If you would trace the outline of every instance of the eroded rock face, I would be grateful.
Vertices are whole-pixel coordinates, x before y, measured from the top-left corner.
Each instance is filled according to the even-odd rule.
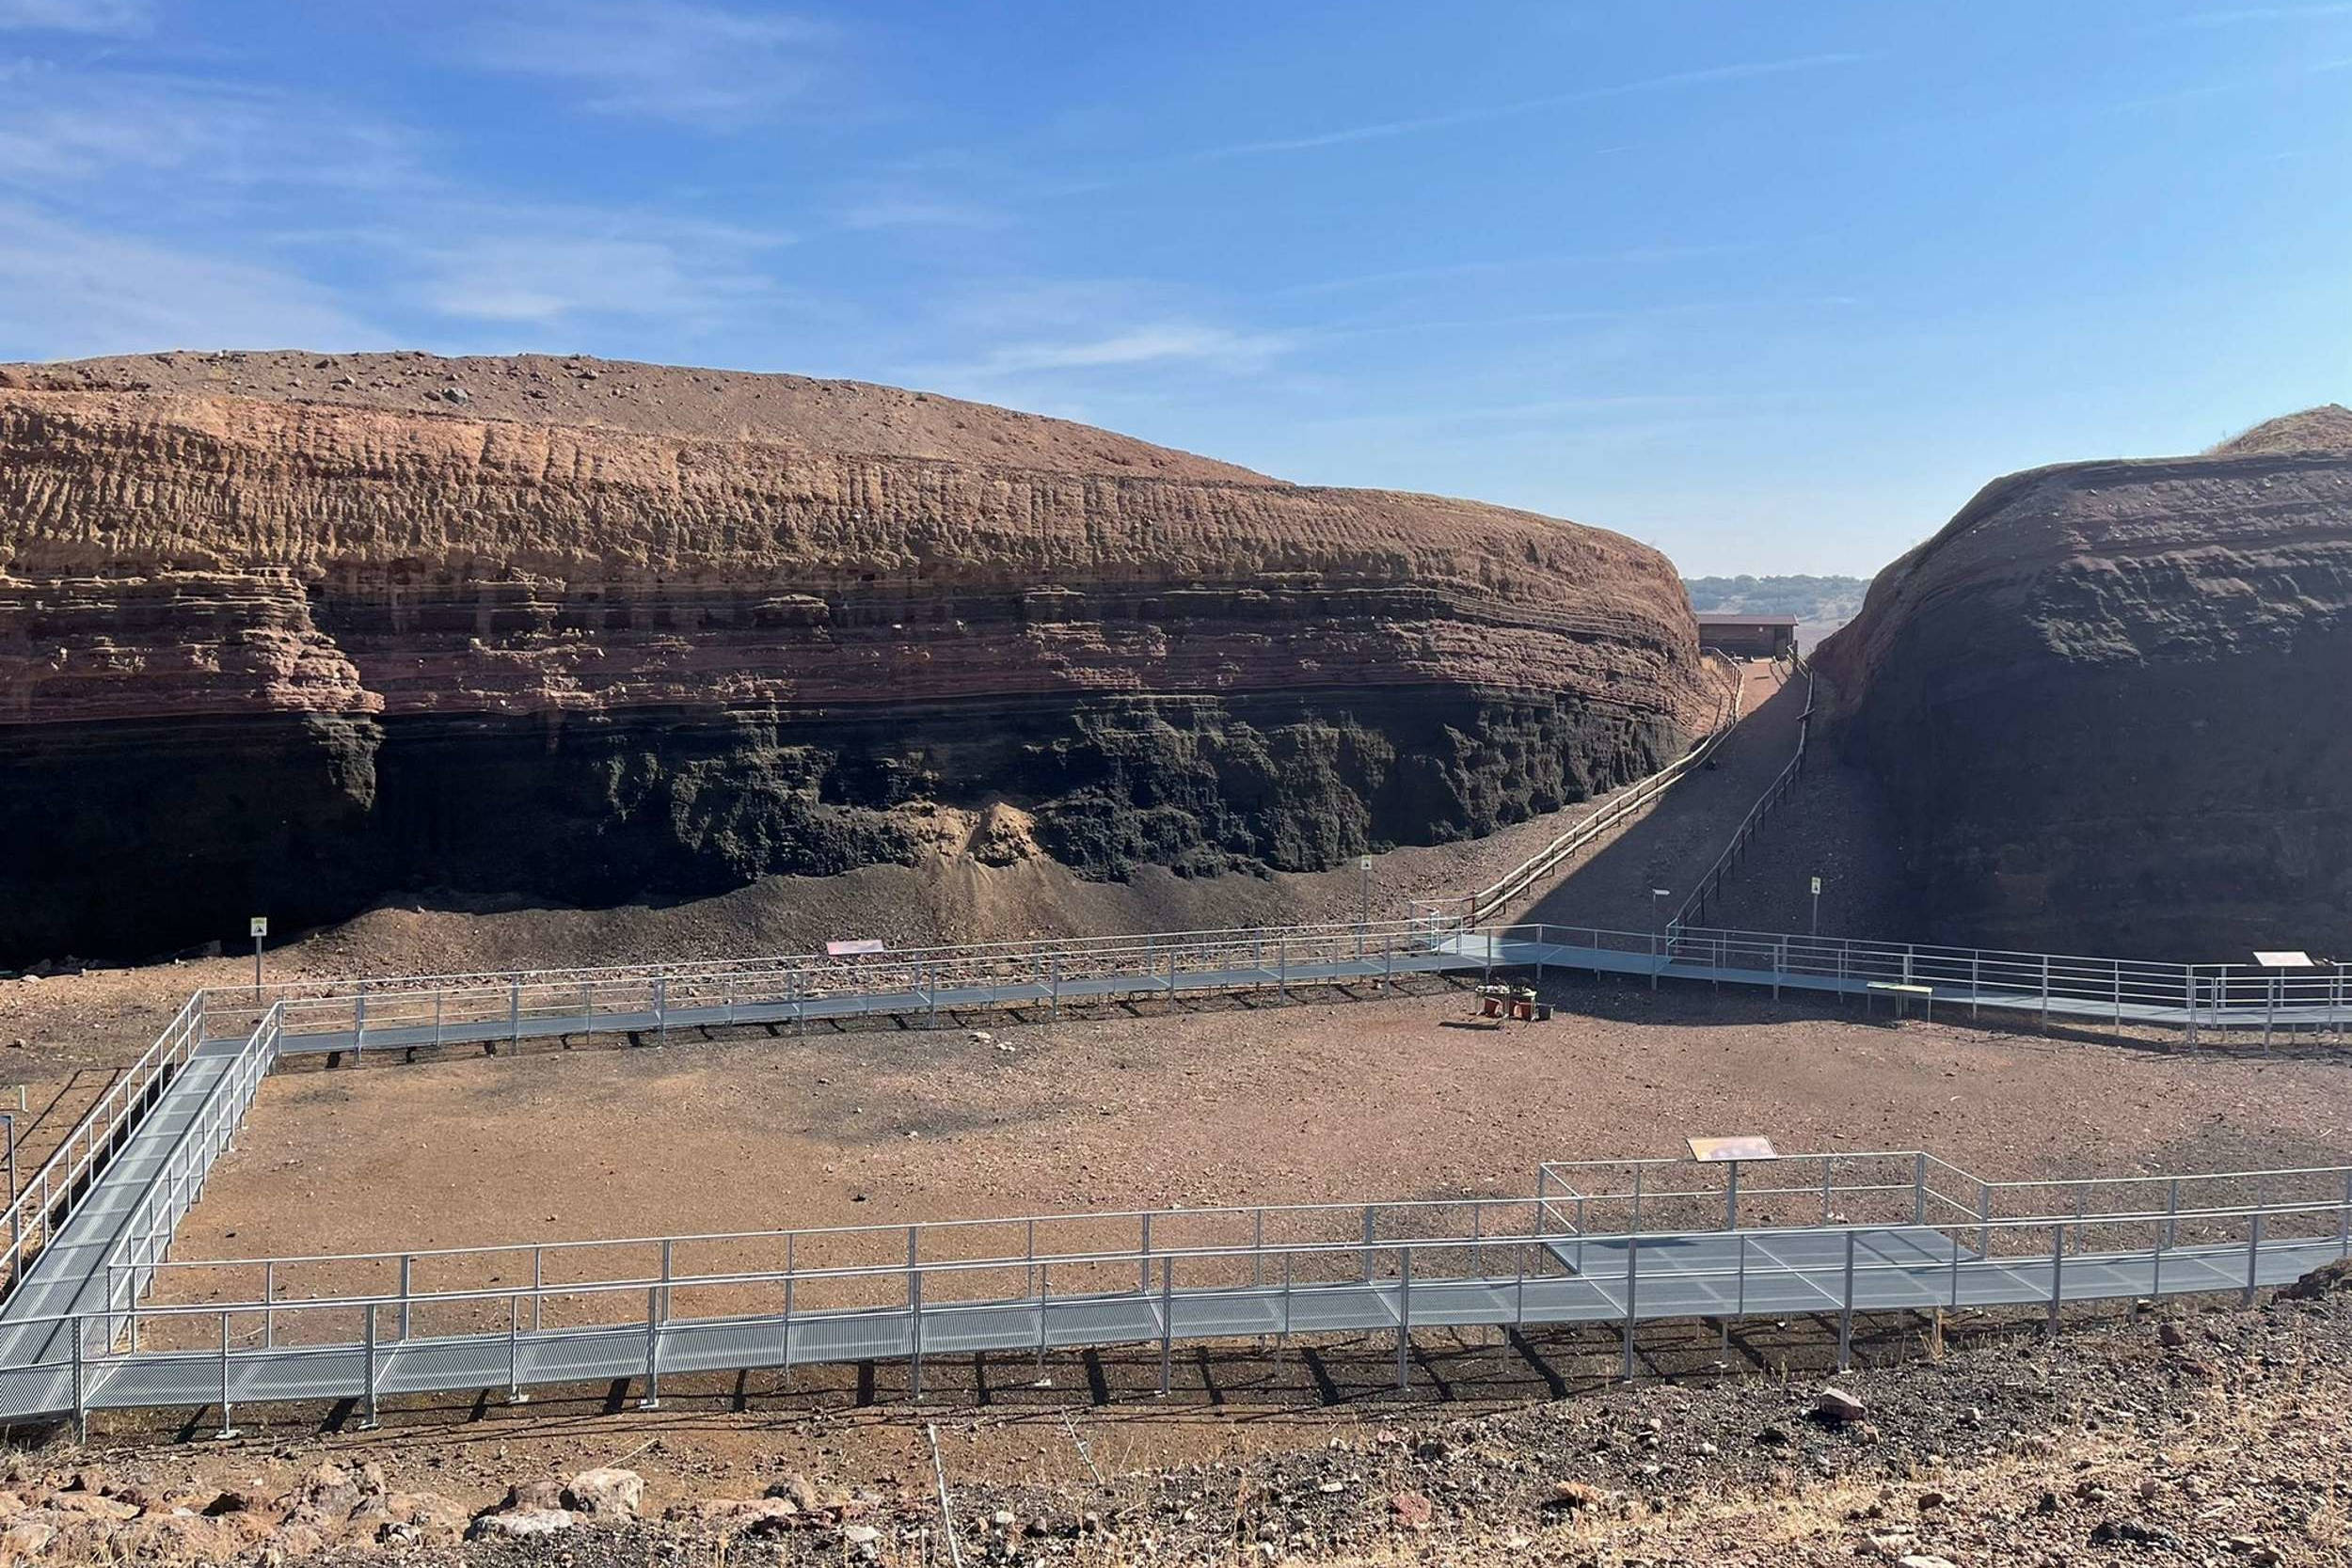
[[[1862,615],[1820,650],[1830,714],[1846,749],[1884,780],[1901,822],[1904,862],[1933,939],[2043,951],[2242,962],[2252,948],[2352,949],[2352,415],[2325,408],[2273,422],[2204,457],[2077,464],[2021,473],[1989,484],[1944,531],[1879,575]]]
[[[914,855],[913,805],[1014,803],[1042,848],[1093,876],[1133,866],[1321,868],[1367,847],[1475,834],[1639,776],[1677,752],[1708,711],[1686,602],[1663,558],[1621,537],[1529,515],[1430,497],[1305,489],[1084,428],[880,388],[638,367],[626,420],[593,427],[533,415],[533,376],[580,404],[602,379],[582,361],[464,361],[471,384],[514,373],[449,413],[386,409],[390,364],[431,395],[439,363],[404,355],[327,360],[349,388],[289,388],[278,372],[227,391],[137,388],[119,368],[16,370],[0,388],[0,815],[33,825],[0,866],[0,958],[147,953],[233,933],[253,909],[290,926],[344,915],[391,890],[419,885],[586,902],[719,891],[768,872],[828,873]],[[664,431],[660,376],[694,378],[706,404],[760,418],[679,417]],[[809,431],[851,446],[898,440],[944,457],[826,449],[792,439]],[[1027,466],[966,457],[1000,446]]]

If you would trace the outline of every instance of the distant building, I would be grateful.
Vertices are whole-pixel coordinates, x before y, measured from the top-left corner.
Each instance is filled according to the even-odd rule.
[[[1700,644],[1740,656],[1768,657],[1788,653],[1796,647],[1799,617],[1791,614],[1756,614],[1734,612],[1697,612]]]

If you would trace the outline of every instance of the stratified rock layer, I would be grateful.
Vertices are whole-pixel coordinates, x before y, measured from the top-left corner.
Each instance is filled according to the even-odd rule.
[[[2326,408],[2275,421],[2204,457],[2076,464],[2022,473],[1990,483],[1944,531],[1879,575],[1860,618],[1824,645],[1818,660],[1846,750],[1883,780],[1901,820],[1904,861],[1930,937],[1951,942],[2046,951],[2245,962],[2253,948],[2300,948],[2329,957],[2352,951],[2352,418]]]
[[[914,855],[912,807],[1009,800],[1035,813],[1038,843],[1090,876],[1155,861],[1191,871],[1325,867],[1365,848],[1476,834],[1638,777],[1676,752],[1709,712],[1686,602],[1663,558],[1618,536],[1526,514],[1425,497],[1304,488],[1091,430],[885,388],[563,360],[437,362],[403,355],[317,361],[342,386],[290,388],[295,356],[169,356],[156,366],[247,369],[227,391],[133,382],[123,366],[22,368],[0,378],[0,797],[18,851],[0,865],[0,958],[151,952],[239,932],[245,912],[269,911],[284,929],[415,886],[592,903],[719,891],[769,872],[827,873]],[[596,425],[563,422],[608,383],[615,417]],[[822,448],[809,434],[850,447],[903,443],[927,455]]]

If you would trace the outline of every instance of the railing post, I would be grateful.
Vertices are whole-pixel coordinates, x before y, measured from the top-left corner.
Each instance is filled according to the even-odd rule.
[[[2242,1304],[2249,1307],[2254,1304],[2259,1277],[2259,1255],[2265,1227],[2265,1213],[2258,1208],[2251,1219],[2248,1250],[2246,1277]]]
[[[1050,1015],[1057,1022],[1059,1017],[1059,956],[1056,954],[1049,958]]]
[[[647,1313],[644,1365],[644,1388],[637,1408],[647,1410],[658,1409],[660,1404],[659,1386],[660,1312],[660,1286],[648,1286],[646,1297]]]
[[[506,1401],[510,1405],[526,1402],[527,1396],[522,1393],[519,1381],[519,1346],[520,1295],[510,1295],[510,1307],[507,1336],[507,1355],[508,1372]]]
[[[1163,1258],[1160,1300],[1161,1339],[1160,1377],[1159,1391],[1164,1398],[1170,1392],[1172,1370],[1173,1313],[1172,1258]]]
[[[413,1255],[405,1255],[401,1258],[399,1271],[399,1296],[396,1338],[403,1341],[408,1339],[410,1329],[411,1295]]]
[[[1737,1159],[1728,1163],[1724,1227],[1727,1231],[1736,1231],[1738,1227],[1738,1210],[1740,1167]]]
[[[1140,1216],[1139,1274],[1138,1293],[1148,1295],[1152,1288],[1152,1212],[1146,1211]]]
[[[922,1270],[911,1264],[908,1286],[909,1307],[911,1316],[910,1334],[911,1357],[910,1394],[914,1402],[923,1400],[923,1338],[924,1278]]]
[[[1990,1249],[1991,1185],[1979,1180],[1979,1242],[1978,1256],[1980,1260],[1990,1260]]]
[[[234,1426],[230,1386],[230,1312],[222,1311],[219,1321],[219,1367],[218,1388],[222,1421],[215,1436],[224,1441],[238,1435]],[[78,1339],[77,1336],[76,1359],[78,1363]]]
[[[1625,1307],[1622,1333],[1621,1379],[1630,1382],[1635,1371],[1634,1336],[1637,1317],[1638,1270],[1638,1234],[1629,1233],[1626,1240]]]
[[[1368,1284],[1373,1276],[1373,1251],[1375,1242],[1376,1212],[1373,1205],[1366,1204],[1362,1212],[1362,1249],[1360,1255],[1360,1268],[1362,1280]]]
[[[275,1259],[264,1261],[264,1308],[263,1312],[264,1348],[274,1348]]]
[[[74,1430],[76,1442],[87,1442],[88,1430],[84,1347],[84,1321],[77,1317],[72,1323],[72,1395]],[[225,1360],[224,1362],[224,1399],[226,1386]],[[228,1423],[224,1405],[224,1429]]]
[[[1401,1268],[1399,1292],[1399,1323],[1397,1331],[1395,1356],[1398,1393],[1409,1392],[1409,1341],[1412,1279],[1412,1250],[1409,1245],[1401,1249]]]
[[[666,976],[658,976],[653,981],[652,999],[658,1040],[666,1043]]]
[[[1848,1370],[1851,1363],[1851,1330],[1855,1303],[1855,1266],[1856,1232],[1850,1227],[1846,1228],[1843,1271],[1843,1288],[1840,1312],[1837,1370]]]
[[[2058,1335],[2062,1296],[2062,1274],[2065,1252],[2065,1225],[2060,1222],[2053,1225],[2051,1254],[2052,1281],[2047,1310],[2046,1336],[2053,1338]]]
[[[520,981],[518,976],[510,982],[509,1014],[510,1031],[510,1047],[519,1050]]]
[[[2168,1180],[2168,1203],[2165,1234],[2165,1244],[2169,1247],[2176,1243],[2177,1236],[2177,1219],[2179,1200],[2179,1179],[2175,1177]]]
[[[1915,1169],[1914,1176],[1915,1196],[1914,1226],[1919,1226],[1925,1224],[1926,1171],[1927,1154],[1923,1151],[1915,1151]]]
[[[374,1430],[378,1424],[376,1387],[377,1382],[377,1343],[376,1303],[371,1302],[364,1307],[363,1338],[363,1367],[364,1376],[362,1414],[358,1431]]]

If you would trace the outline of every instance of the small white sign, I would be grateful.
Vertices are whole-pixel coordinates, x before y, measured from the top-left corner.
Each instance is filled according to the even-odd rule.
[[[251,916],[248,923],[249,936],[258,939],[265,937],[268,931],[268,921],[266,916]]]
[[[859,939],[841,941],[829,941],[826,945],[827,956],[838,958],[842,957],[879,954],[886,950],[882,941],[872,939]]]
[[[1811,885],[1810,890],[1812,895],[1818,896],[1821,892],[1821,879],[1819,876],[1815,876],[1810,879]]]
[[[1359,871],[1369,872],[1373,866],[1373,857],[1367,855],[1359,857]]]
[[[1713,1163],[1778,1159],[1777,1152],[1769,1138],[1761,1135],[1739,1135],[1724,1137],[1691,1137],[1686,1140],[1693,1161]]]
[[[2257,964],[2265,968],[2279,969],[2317,967],[2306,952],[2298,951],[2257,951],[2254,955]]]

